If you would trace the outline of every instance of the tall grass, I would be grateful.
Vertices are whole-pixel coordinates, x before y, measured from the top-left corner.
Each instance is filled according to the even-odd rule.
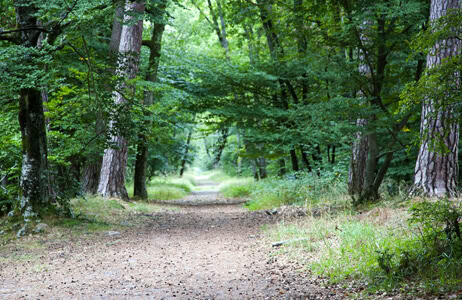
[[[215,176],[224,179],[220,185],[220,191],[225,197],[246,198],[250,199],[246,206],[251,210],[268,209],[285,205],[296,204],[314,206],[312,205],[324,204],[332,206],[349,206],[349,199],[346,195],[346,185],[335,176],[331,177],[326,176],[321,178],[312,174],[298,174],[296,178],[269,178],[257,182],[250,178],[227,178],[222,175],[216,174]]]
[[[278,252],[284,252],[294,259],[303,261],[310,270],[316,275],[329,278],[332,284],[348,279],[353,279],[363,283],[367,282],[369,287],[377,289],[384,288],[386,274],[380,267],[378,259],[378,253],[402,240],[407,240],[413,236],[405,225],[406,213],[402,210],[394,210],[386,208],[376,208],[364,214],[358,214],[352,211],[343,211],[334,215],[326,213],[320,216],[310,216],[296,223],[286,224],[282,223],[272,229],[269,233],[270,239],[274,241],[281,240],[293,240],[302,242],[289,243],[281,248]]]
[[[194,188],[195,184],[192,175],[188,175],[181,178],[170,176],[157,177],[147,183],[148,198],[154,200],[171,200],[180,199],[188,195]],[[130,196],[133,197],[133,183],[127,184],[127,189]]]
[[[222,194],[226,197],[233,198],[246,198],[250,196],[256,184],[255,183],[253,178],[233,178],[224,181],[219,185],[219,189]]]

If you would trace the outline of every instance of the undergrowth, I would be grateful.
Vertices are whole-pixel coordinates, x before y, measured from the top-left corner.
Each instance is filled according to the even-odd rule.
[[[326,278],[332,283],[355,283],[370,293],[381,291],[401,292],[408,294],[421,294],[444,295],[462,288],[462,235],[460,225],[462,218],[462,204],[441,199],[434,200],[424,199],[407,199],[406,186],[390,181],[385,182],[381,191],[382,199],[377,203],[368,203],[360,207],[353,207],[346,190],[345,179],[334,176],[317,177],[311,174],[299,174],[295,177],[282,179],[272,178],[256,182],[248,178],[224,178],[219,189],[226,197],[242,197],[250,199],[246,205],[249,210],[270,209],[284,205],[299,205],[307,208],[308,216],[295,222],[282,222],[269,231],[271,241],[284,241],[284,245],[274,253],[303,262],[314,275]]]
[[[459,290],[462,286],[462,245],[458,223],[462,216],[460,205],[441,200],[434,202],[425,201],[409,204],[405,207],[393,207],[380,204],[361,211],[346,210],[318,215],[311,215],[294,223],[281,223],[269,232],[271,240],[276,241],[285,240],[292,241],[280,248],[276,254],[283,253],[293,259],[303,261],[309,270],[315,275],[328,278],[333,283],[353,281],[367,288],[367,292],[388,291],[419,294],[426,293],[437,295],[444,295],[449,292]]]
[[[245,198],[251,195],[252,191],[255,186],[254,178],[232,178],[234,179],[229,179],[222,182],[219,187],[220,192],[226,197],[231,198]]]
[[[182,178],[166,176],[167,177],[157,177],[147,183],[147,191],[149,199],[158,200],[173,200],[180,199],[188,195],[193,189],[195,184],[193,178],[190,176],[185,176]],[[127,188],[130,197],[133,197],[133,183],[128,183]]]
[[[316,205],[326,203],[343,206],[348,205],[349,198],[346,195],[346,186],[338,176],[334,174],[320,178],[316,175],[303,173],[290,177],[282,178],[270,178],[259,181],[255,181],[251,178],[233,178],[218,173],[212,176],[222,179],[220,186],[220,191],[225,197],[242,198],[248,198],[249,200],[246,205],[249,210],[254,210],[269,209],[285,205]]]

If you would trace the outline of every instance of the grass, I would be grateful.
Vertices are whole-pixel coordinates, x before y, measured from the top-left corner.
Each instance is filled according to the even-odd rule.
[[[216,181],[214,182],[222,183],[225,181],[232,180],[236,179],[236,177],[230,176],[224,173],[223,171],[217,169],[215,170],[207,171],[202,173],[203,175],[208,177],[211,181]]]
[[[147,190],[149,199],[158,200],[173,200],[180,199],[188,195],[193,190],[195,185],[193,177],[191,175],[187,175],[182,178],[168,176],[155,178],[147,184]],[[133,197],[133,183],[128,183],[127,188],[130,197]]]
[[[231,178],[233,179],[228,179],[221,182],[219,186],[219,190],[225,197],[232,198],[245,198],[250,196],[254,187],[255,187],[255,183],[253,178]]]
[[[337,207],[350,207],[350,200],[346,193],[346,185],[341,181],[337,179],[324,179],[320,180],[317,176],[310,174],[300,174],[296,179],[284,178],[286,179],[274,178],[269,178],[256,182],[252,182],[250,178],[244,179],[229,179],[224,181],[222,191],[226,196],[225,192],[231,195],[240,195],[250,199],[246,205],[249,210],[260,210],[273,208],[288,205],[322,206],[327,205]]]
[[[385,208],[375,208],[370,211],[359,213],[349,210],[340,211],[335,214],[324,213],[320,216],[311,215],[294,223],[281,223],[269,230],[268,235],[272,241],[287,240],[301,240],[295,243],[289,243],[281,247],[276,254],[284,254],[290,258],[302,261],[313,274],[329,278],[331,283],[337,283],[348,279],[370,284],[374,283],[384,275],[379,266],[377,258],[377,253],[393,244],[397,239],[409,237],[410,231],[404,230],[405,226],[406,213],[403,209],[396,210]]]
[[[105,199],[95,196],[88,196],[85,198],[76,198],[71,200],[71,205],[75,218],[48,216],[39,222],[48,224],[49,228],[44,236],[50,236],[50,239],[63,240],[71,239],[77,236],[97,234],[103,231],[116,231],[123,230],[127,227],[140,226],[144,223],[146,218],[144,215],[165,209],[153,204],[142,202],[126,202],[116,199]],[[25,250],[29,250],[44,247],[42,243],[37,241],[43,235],[37,235],[37,239],[33,236],[27,236],[21,239],[16,238],[17,231],[22,227],[21,223],[11,221],[5,217],[0,220],[0,233],[0,246],[5,246],[12,242],[19,247]]]
[[[327,278],[331,284],[355,284],[369,293],[382,292],[398,292],[417,295],[428,294],[441,296],[462,289],[462,243],[460,239],[446,236],[447,228],[444,223],[428,226],[428,222],[433,222],[437,217],[436,208],[430,207],[434,213],[424,210],[415,223],[409,222],[415,214],[409,208],[414,206],[422,200],[403,202],[395,198],[357,210],[350,208],[310,215],[292,222],[282,222],[266,230],[270,242],[283,241],[292,241],[275,250],[273,254],[289,260],[296,260],[304,264],[307,270],[320,277]]]
[[[432,295],[444,295],[462,289],[462,239],[454,235],[458,232],[453,229],[453,235],[449,237],[447,221],[462,220],[462,205],[452,210],[443,204],[418,206],[417,210],[411,209],[419,199],[408,199],[405,190],[400,185],[392,186],[396,192],[390,194],[390,186],[395,183],[388,181],[381,192],[383,199],[378,203],[370,203],[358,208],[352,207],[350,198],[347,193],[345,179],[336,175],[319,177],[308,174],[300,174],[295,178],[271,178],[256,182],[249,178],[233,178],[213,171],[212,176],[221,180],[220,190],[226,197],[239,197],[251,199],[245,204],[249,210],[273,209],[281,206],[292,205],[303,206],[311,213],[305,218],[289,222],[282,221],[277,225],[265,229],[270,242],[287,241],[279,248],[275,249],[273,255],[277,255],[279,260],[296,260],[305,265],[308,271],[334,284],[357,287],[357,291],[364,290],[368,293],[383,292],[402,293],[410,295],[419,295],[428,293]],[[440,198],[435,203],[442,203]]]

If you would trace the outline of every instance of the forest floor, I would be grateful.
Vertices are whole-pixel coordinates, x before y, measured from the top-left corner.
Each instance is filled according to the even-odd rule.
[[[124,222],[133,226],[117,227],[117,231],[100,231],[95,233],[68,236],[47,234],[24,237],[29,243],[13,241],[0,248],[0,299],[349,299],[356,293],[339,287],[325,286],[323,280],[314,278],[297,263],[282,259],[275,255],[270,242],[265,238],[264,229],[279,221],[282,215],[271,216],[264,211],[250,212],[243,207],[241,201],[223,198],[217,191],[216,184],[201,176],[198,180],[198,190],[182,200],[157,202],[161,209],[155,212],[133,216]],[[392,299],[384,296],[371,298]]]

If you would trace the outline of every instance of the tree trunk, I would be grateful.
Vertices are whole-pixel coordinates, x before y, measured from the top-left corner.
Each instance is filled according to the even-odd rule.
[[[377,168],[377,159],[379,152],[378,145],[377,136],[374,131],[367,136],[368,144],[368,148],[366,165],[364,178],[363,185],[360,197],[362,202],[370,200],[374,200],[379,199],[378,186],[376,187],[374,184],[376,176],[375,172]]]
[[[336,152],[336,146],[334,145],[329,145],[327,146],[327,150],[328,162],[331,164],[335,164]],[[331,151],[332,148],[332,153]]]
[[[292,164],[292,169],[294,172],[298,172],[299,170],[298,160],[297,157],[295,148],[292,148],[290,151],[291,162]]]
[[[179,176],[182,177],[184,173],[187,160],[187,157],[189,150],[190,143],[192,135],[192,129],[190,129],[188,135],[186,143],[185,151],[184,152],[180,171]]]
[[[137,148],[137,153],[135,165],[134,182],[134,197],[142,199],[147,199],[148,197],[146,185],[147,177],[147,163],[149,151],[147,138],[145,133],[141,132],[139,135],[139,142]],[[155,82],[157,78],[158,67],[161,54],[162,37],[165,29],[165,24],[163,20],[160,22],[156,22],[152,31],[151,40],[142,43],[150,48],[149,65],[146,77],[146,81]],[[154,96],[152,91],[148,90],[144,92],[144,106],[148,107],[154,103]],[[166,1],[159,4],[159,14],[161,14],[155,18],[163,18],[166,7]],[[149,120],[150,114],[147,110],[145,114],[148,120],[145,123],[145,130],[150,130],[152,122]]]
[[[102,157],[99,153],[91,156],[86,163],[84,168],[82,180],[82,192],[90,194],[96,194],[98,189],[101,168],[102,166]],[[115,9],[114,17],[111,34],[111,38],[109,46],[109,53],[111,57],[117,58],[120,43],[120,39],[122,31],[122,24],[124,13],[124,8],[123,1],[118,0],[114,3]],[[96,134],[100,134],[100,132],[104,132],[104,125],[100,118],[96,122]],[[115,73],[114,69],[110,70]]]
[[[421,139],[421,144],[415,168],[415,181],[414,179],[415,190],[419,190],[428,196],[444,197],[442,196],[454,197],[456,192],[458,172],[458,160],[459,124],[455,121],[451,121],[454,117],[452,105],[450,105],[449,100],[439,101],[427,98],[423,102],[420,131]],[[439,65],[447,58],[460,54],[461,44],[460,40],[454,38],[438,41],[427,56],[427,67],[430,69]],[[456,9],[460,8],[459,0],[432,0],[430,10],[430,20],[434,21],[447,14],[449,9]],[[455,77],[461,74],[454,74]]]
[[[20,92],[20,102],[19,121],[21,130],[22,142],[22,152],[23,156],[22,163],[22,169],[20,183],[21,190],[20,201],[20,210],[25,219],[39,215],[41,209],[45,208],[49,203],[49,189],[46,135],[45,124],[41,94],[38,89],[22,89]]]
[[[237,171],[238,175],[242,175],[242,157],[240,155],[240,151],[242,147],[241,140],[241,136],[239,132],[239,130],[237,127],[237,131],[236,138],[237,136],[238,149],[237,166]]]
[[[348,191],[353,200],[354,203],[359,203],[361,201],[361,194],[364,188],[364,184],[366,183],[367,169],[367,165],[369,154],[369,137],[359,130],[355,135],[355,140],[352,145],[352,153],[350,163],[348,183]],[[368,78],[371,76],[371,69],[366,60],[368,53],[364,49],[360,49],[359,60],[359,73]],[[365,128],[368,123],[368,120],[362,119],[358,119],[355,124],[361,128]],[[370,43],[369,38],[361,32],[360,37],[360,42],[365,45]],[[364,21],[360,28],[363,33],[368,27],[372,26],[371,21]],[[366,87],[359,92],[359,97],[365,98],[364,91],[368,89]]]
[[[305,150],[303,146],[301,148],[302,160],[305,166],[305,168],[309,171],[307,172],[312,172],[312,168],[310,162],[308,158],[308,155]]]
[[[267,172],[266,168],[267,166],[267,162],[265,158],[263,157],[262,157],[258,159],[257,160],[258,169],[259,173],[259,177],[260,179],[264,179],[267,178]]]
[[[116,147],[107,149],[104,153],[99,185],[98,188],[98,193],[104,197],[118,197],[128,201],[128,194],[125,187],[125,176],[127,164],[127,159],[128,141],[123,135],[111,135],[111,144]],[[127,1],[125,7],[126,14],[124,17],[124,23],[122,30],[119,51],[122,57],[119,60],[117,74],[126,79],[131,79],[135,78],[137,73],[139,56],[142,40],[143,21],[140,20],[133,24],[133,19],[136,18],[133,14],[143,14],[144,10],[144,3]],[[134,95],[134,88],[124,84],[120,87],[124,95],[118,92],[114,92],[114,105],[127,105],[127,100],[123,97],[129,95]],[[114,129],[115,125],[115,121],[111,121],[109,125],[110,129]]]
[[[253,173],[253,175],[254,179],[258,181],[259,179],[260,181],[259,173],[257,169],[257,163],[258,165],[257,159],[253,159],[252,161],[251,159],[251,165]]]
[[[228,128],[224,129],[222,129],[220,133],[221,133],[216,144],[215,143],[215,148],[213,152],[214,154],[213,166],[214,168],[218,167],[219,164],[221,159],[222,154],[227,142],[228,132]]]
[[[49,204],[49,185],[47,153],[47,144],[44,111],[40,88],[22,88],[19,92],[20,96],[19,101],[19,122],[21,131],[22,143],[22,168],[20,180],[20,213],[26,219],[40,215],[41,210],[46,208]],[[33,48],[38,46],[40,31],[29,29],[37,27],[37,8],[33,5],[34,1],[20,0],[15,0],[14,3],[18,28],[21,32],[20,37],[20,42],[23,47],[28,48]],[[24,65],[33,63],[25,56]]]
[[[361,132],[357,132],[355,135],[355,139],[352,145],[352,152],[350,162],[348,182],[348,190],[349,194],[353,197],[354,201],[360,196],[364,185],[366,173],[366,165],[368,154],[368,137]],[[360,119],[356,122],[358,127],[364,127],[367,123],[365,119]]]
[[[286,167],[285,160],[284,158],[281,158],[277,161],[279,161],[279,171],[278,173],[279,177],[283,177],[286,173]]]

